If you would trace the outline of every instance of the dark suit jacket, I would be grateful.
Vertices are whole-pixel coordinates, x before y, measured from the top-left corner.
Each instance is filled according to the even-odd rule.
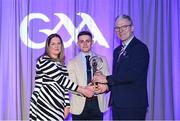
[[[121,108],[129,108],[146,107],[148,106],[147,89],[147,75],[149,60],[149,54],[147,46],[141,42],[141,41],[134,37],[127,47],[125,51],[120,57],[119,61],[117,61],[121,46],[119,46],[114,50],[113,57],[113,71],[112,75],[107,77],[109,87],[112,92],[112,105],[114,105]]]

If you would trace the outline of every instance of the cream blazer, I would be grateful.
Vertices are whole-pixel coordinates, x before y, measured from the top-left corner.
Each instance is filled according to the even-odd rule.
[[[78,55],[69,61],[67,65],[68,70],[69,74],[70,80],[76,83],[81,86],[85,86],[87,85],[86,78],[86,71],[84,71],[83,66],[82,59],[81,61],[81,56],[79,53]],[[70,112],[73,114],[77,115],[81,114],[84,108],[85,104],[85,102],[86,98],[78,95],[74,93],[71,93],[70,104]],[[110,92],[105,94],[100,94],[98,95],[98,99],[99,107],[101,112],[105,112],[108,108],[109,99],[110,95]],[[93,53],[94,55],[99,56],[103,59],[103,66],[101,70],[101,72],[105,75],[109,75],[108,63],[107,62],[106,58],[104,57]]]

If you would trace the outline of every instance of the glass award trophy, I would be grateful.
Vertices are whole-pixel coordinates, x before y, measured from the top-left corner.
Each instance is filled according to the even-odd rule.
[[[90,63],[91,67],[93,70],[93,75],[97,72],[95,71],[100,71],[102,69],[103,65],[103,61],[101,57],[98,56],[94,56],[90,58]],[[96,87],[94,88],[98,88],[98,83],[93,83],[93,85]]]

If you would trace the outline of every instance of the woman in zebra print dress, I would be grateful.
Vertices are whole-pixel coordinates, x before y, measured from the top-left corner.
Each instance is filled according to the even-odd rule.
[[[34,91],[33,91],[30,103],[30,112],[29,119],[32,120],[63,120],[68,116],[70,103],[69,104],[69,99],[68,90],[80,92],[82,94],[88,97],[94,96],[93,95],[93,88],[89,86],[90,87],[81,87],[69,80],[68,75],[67,69],[64,65],[64,48],[63,43],[61,37],[57,34],[52,34],[47,38],[45,48],[45,53],[41,56],[40,56],[36,65],[36,71],[35,84]]]

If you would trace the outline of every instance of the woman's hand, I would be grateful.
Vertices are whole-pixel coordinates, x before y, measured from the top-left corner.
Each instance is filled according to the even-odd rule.
[[[79,86],[77,90],[79,92],[85,96],[90,98],[91,97],[94,95],[94,86],[91,86],[89,85],[85,87]]]
[[[68,106],[67,105],[64,109],[64,118],[65,120],[68,116],[70,111],[70,107]]]

